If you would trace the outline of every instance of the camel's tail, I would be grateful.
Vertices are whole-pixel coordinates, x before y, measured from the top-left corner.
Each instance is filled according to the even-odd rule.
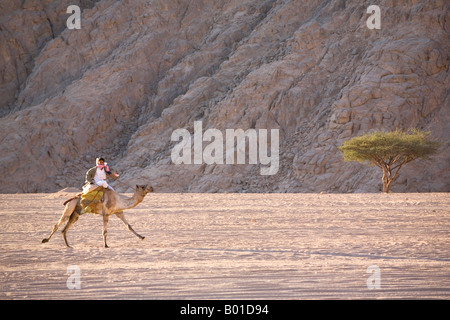
[[[69,202],[80,197],[82,194],[83,193],[80,193],[78,194],[74,197],[71,198],[67,200],[63,203],[64,206]]]

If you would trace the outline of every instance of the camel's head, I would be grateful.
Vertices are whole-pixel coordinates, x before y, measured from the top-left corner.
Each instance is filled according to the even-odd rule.
[[[152,192],[153,192],[153,188],[151,186],[145,185],[136,185],[136,191],[137,193],[141,193],[144,197],[147,193]]]

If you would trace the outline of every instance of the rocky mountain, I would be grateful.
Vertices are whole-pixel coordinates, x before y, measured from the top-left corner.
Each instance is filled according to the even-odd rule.
[[[337,148],[344,140],[371,131],[415,127],[428,130],[443,143],[441,150],[432,160],[412,162],[405,167],[391,190],[395,192],[450,191],[450,99],[449,95],[450,19],[450,1],[383,0],[376,2],[381,10],[381,29],[369,29],[366,22],[372,15],[366,11],[373,1],[317,0],[300,1],[276,0],[106,0],[92,1],[9,0],[0,2],[0,192],[51,192],[66,187],[82,187],[86,170],[95,165],[95,158],[101,155],[121,173],[121,181],[130,185],[143,182],[151,183],[157,192],[379,192],[381,177],[377,168],[345,162]],[[196,140],[194,130],[196,121],[201,122],[203,132],[223,133],[224,145],[227,129],[279,130],[279,169],[274,175],[260,175],[261,164],[227,164],[173,164],[172,154],[179,141],[172,141],[172,133],[179,128],[189,130],[193,149]],[[65,23],[71,14],[66,12],[68,5],[78,5],[81,9],[81,29],[69,29]],[[130,191],[125,184],[114,183],[118,191]]]

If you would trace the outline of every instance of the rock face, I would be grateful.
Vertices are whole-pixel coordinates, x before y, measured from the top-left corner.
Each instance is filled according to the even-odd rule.
[[[1,192],[42,192],[82,186],[87,169],[95,164],[95,158],[101,154],[122,173],[122,181],[128,184],[148,182],[159,192],[376,192],[380,190],[381,174],[378,169],[355,163],[345,163],[337,147],[345,140],[372,130],[386,130],[415,127],[428,130],[443,144],[439,154],[429,161],[415,161],[406,166],[392,189],[398,192],[450,191],[450,99],[449,95],[450,5],[449,1],[382,1],[379,5],[381,9],[381,30],[367,28],[369,1],[181,0],[129,1],[78,1],[81,9],[81,30],[70,30],[65,26],[67,6],[77,1],[30,1],[10,1],[0,4],[0,97],[0,160]],[[225,135],[226,129],[279,129],[279,171],[273,175],[260,175],[260,164],[204,164],[174,164],[170,157],[176,142],[170,139],[175,129],[186,128],[193,135],[195,121],[202,121],[203,130],[216,129]],[[114,184],[119,191],[127,191],[126,185]]]

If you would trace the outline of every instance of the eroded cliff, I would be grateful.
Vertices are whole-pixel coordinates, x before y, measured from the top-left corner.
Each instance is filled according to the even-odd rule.
[[[129,184],[146,180],[159,192],[377,192],[380,187],[380,174],[377,169],[354,163],[345,163],[337,148],[344,140],[373,130],[417,127],[428,130],[443,143],[440,153],[430,161],[415,161],[404,168],[392,191],[450,191],[450,148],[449,57],[450,5],[448,1],[380,1],[381,29],[369,30],[366,25],[368,1],[197,0],[193,1],[70,1],[81,6],[81,30],[69,30],[66,26],[68,0],[56,3],[37,1],[13,1],[0,4],[1,75],[0,162],[1,192],[55,191],[64,187],[83,185],[85,171],[94,164],[95,157],[101,155],[121,171],[123,181]],[[187,128],[193,135],[194,121],[202,121],[203,129],[213,128],[225,133],[225,129],[279,129],[279,171],[274,175],[260,175],[260,164],[172,164],[171,155],[175,143],[170,136],[177,128]],[[117,190],[126,191],[125,185],[116,184]]]

